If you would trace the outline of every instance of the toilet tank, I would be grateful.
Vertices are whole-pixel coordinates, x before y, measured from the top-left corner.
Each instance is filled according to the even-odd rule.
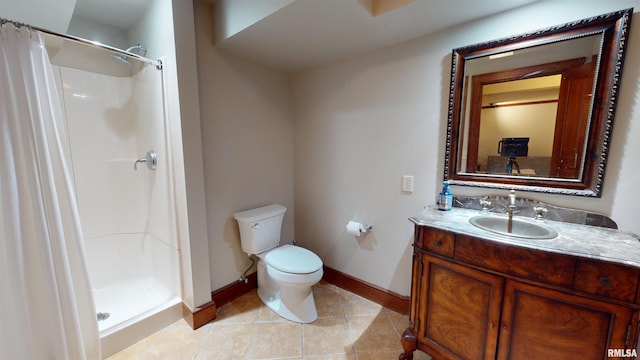
[[[259,254],[269,250],[279,245],[281,233],[282,223],[286,209],[284,206],[275,204],[241,212],[235,213],[234,216],[238,223],[240,231],[241,245],[244,252],[248,254]]]

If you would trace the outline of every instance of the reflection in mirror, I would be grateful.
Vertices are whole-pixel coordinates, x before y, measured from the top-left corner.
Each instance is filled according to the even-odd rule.
[[[541,46],[533,50],[513,51],[467,61],[465,68],[467,86],[463,87],[468,104],[465,108],[470,110],[463,114],[466,127],[471,131],[462,142],[466,152],[461,154],[465,159],[459,163],[459,172],[469,172],[559,178],[578,179],[582,172],[589,112],[575,112],[580,108],[586,110],[591,106],[595,72],[602,38],[600,34]],[[499,152],[497,145],[501,138],[526,137],[530,139],[529,152],[515,159]],[[569,137],[566,124],[574,124]],[[534,65],[544,60],[544,65]],[[565,93],[560,94],[561,84]]]
[[[450,102],[447,156],[445,160],[445,176],[452,184],[511,188],[519,186],[526,190],[595,196],[600,196],[609,138],[615,106],[631,9],[626,10],[505,39],[454,49],[452,61],[452,81]]]

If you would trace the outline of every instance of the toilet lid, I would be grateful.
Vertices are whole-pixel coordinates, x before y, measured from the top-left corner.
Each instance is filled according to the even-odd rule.
[[[265,262],[272,267],[280,271],[289,273],[300,274],[312,273],[320,269],[323,264],[320,258],[314,253],[306,249],[297,246],[285,245],[269,251],[265,257]]]

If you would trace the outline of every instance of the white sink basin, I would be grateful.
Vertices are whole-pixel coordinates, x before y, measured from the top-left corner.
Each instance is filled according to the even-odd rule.
[[[545,225],[518,218],[512,218],[512,231],[508,233],[508,217],[481,215],[470,218],[469,222],[473,225],[481,229],[502,235],[530,239],[553,239],[559,235],[556,231]]]

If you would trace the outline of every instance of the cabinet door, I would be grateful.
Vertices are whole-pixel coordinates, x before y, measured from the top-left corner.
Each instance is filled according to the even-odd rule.
[[[628,308],[606,302],[581,297],[507,280],[505,286],[504,302],[498,353],[498,359],[521,360],[541,359],[550,360],[575,360],[608,359],[607,349],[622,349],[629,348],[627,330],[634,313]]]
[[[503,285],[502,278],[425,255],[423,267],[424,295],[418,316],[417,333],[418,341],[430,355],[438,359],[466,359],[470,360],[487,359],[495,359]]]

